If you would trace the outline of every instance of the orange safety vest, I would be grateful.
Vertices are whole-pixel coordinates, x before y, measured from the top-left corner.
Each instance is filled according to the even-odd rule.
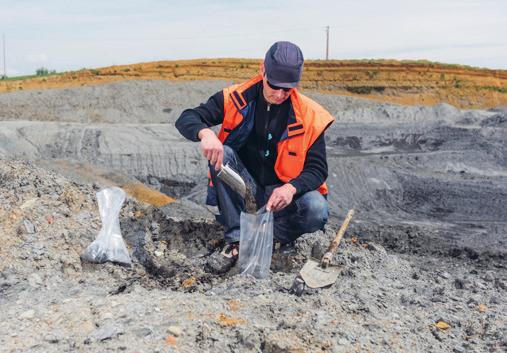
[[[315,141],[335,120],[333,116],[317,103],[293,89],[290,95],[291,105],[287,128],[283,134],[277,146],[277,158],[275,163],[274,170],[280,180],[286,183],[298,176],[303,170],[307,152]],[[263,79],[261,74],[246,82],[223,89],[224,101],[224,119],[218,137],[223,144],[234,146],[245,142],[253,127],[254,116],[252,106],[257,98],[247,91]],[[324,182],[317,190],[325,196],[329,190]]]

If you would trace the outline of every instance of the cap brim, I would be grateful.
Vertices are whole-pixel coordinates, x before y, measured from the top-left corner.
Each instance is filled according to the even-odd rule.
[[[267,80],[273,85],[284,88],[294,88],[298,85],[299,81],[295,82],[289,82],[291,83],[284,82],[280,82],[276,80],[271,79],[268,77],[267,76]]]

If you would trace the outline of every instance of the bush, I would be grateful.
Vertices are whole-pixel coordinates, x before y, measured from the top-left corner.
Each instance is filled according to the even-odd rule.
[[[56,74],[56,70],[50,70],[44,67],[43,67],[36,69],[36,76],[45,76],[49,75]]]
[[[49,74],[49,70],[47,68],[43,67],[36,69],[36,75],[39,76],[45,76]]]

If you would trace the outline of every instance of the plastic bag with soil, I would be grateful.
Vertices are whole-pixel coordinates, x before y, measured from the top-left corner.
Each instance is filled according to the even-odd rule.
[[[99,210],[102,223],[102,227],[97,237],[86,249],[81,255],[82,260],[94,263],[103,263],[109,261],[126,265],[131,265],[131,260],[120,230],[119,215],[121,208],[125,200],[125,192],[121,189],[117,187],[104,189],[96,194],[98,202]]]
[[[267,212],[263,206],[256,214],[251,214],[242,212],[240,218],[240,235],[239,260],[239,266],[242,274],[250,274],[257,278],[264,278],[268,277],[272,257],[273,239],[273,212]]]

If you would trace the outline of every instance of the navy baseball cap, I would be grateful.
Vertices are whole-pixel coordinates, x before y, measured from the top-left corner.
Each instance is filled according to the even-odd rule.
[[[273,44],[267,52],[264,61],[264,66],[267,79],[273,85],[286,88],[292,88],[296,87],[300,80],[302,75],[304,60],[302,51],[298,46],[290,42],[281,41]]]

